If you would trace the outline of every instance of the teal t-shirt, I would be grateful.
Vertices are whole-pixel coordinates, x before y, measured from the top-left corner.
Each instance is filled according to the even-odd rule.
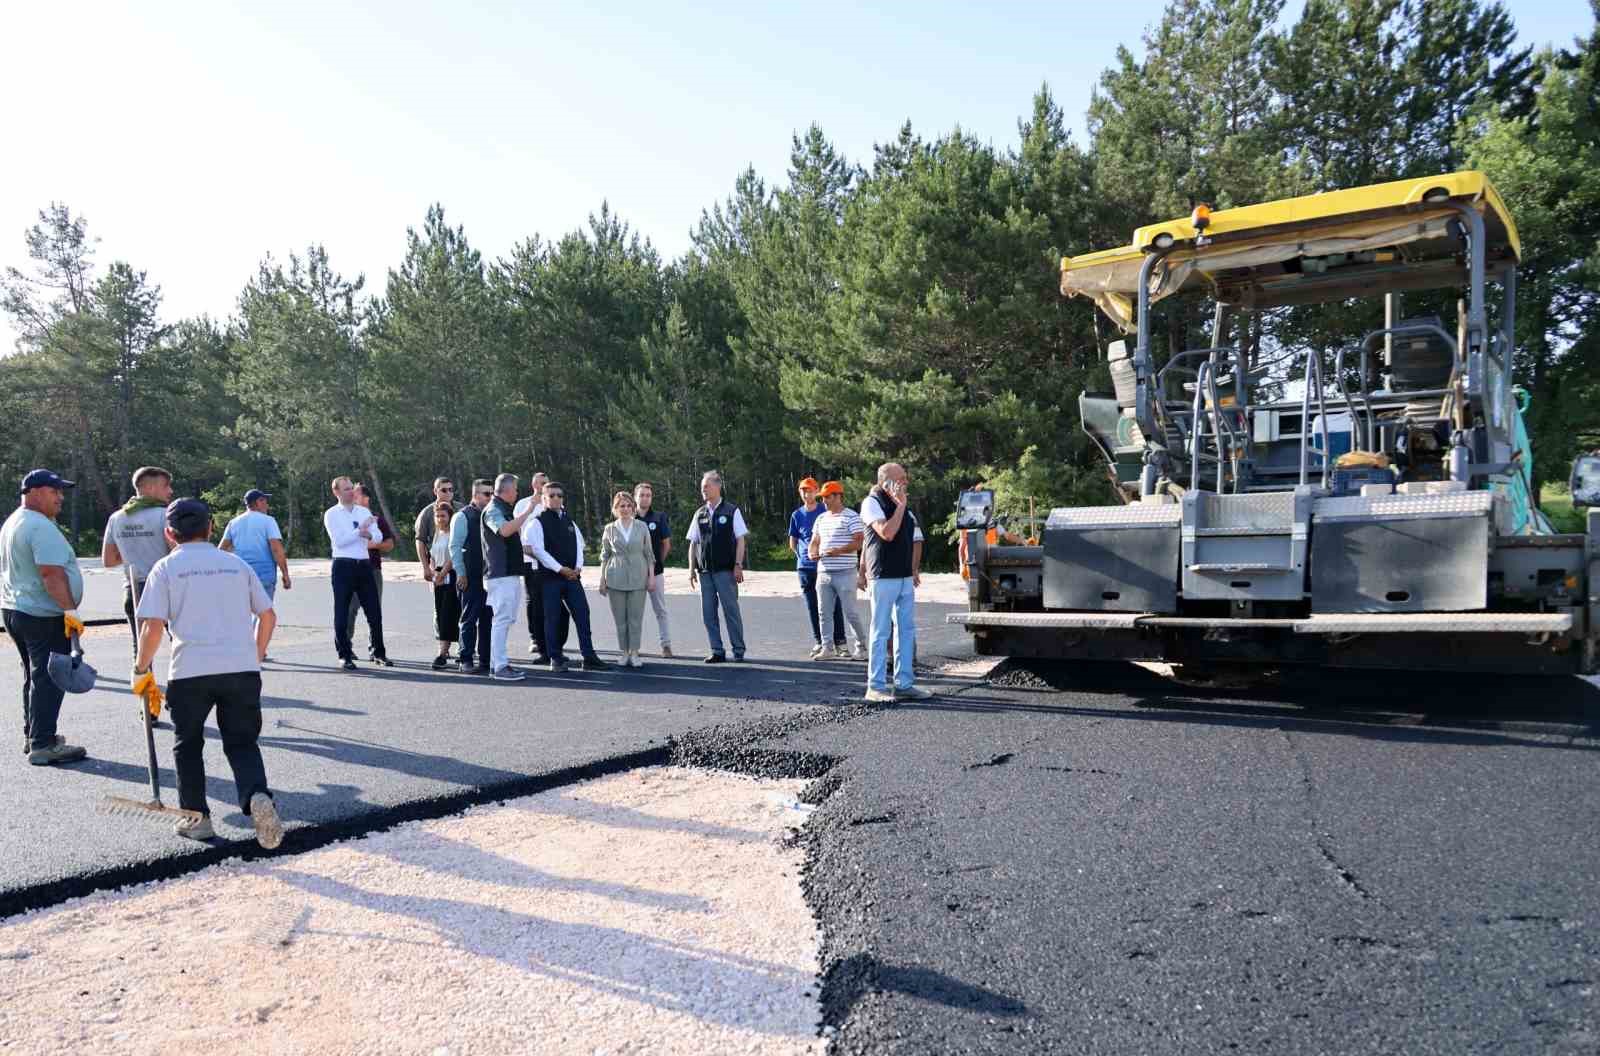
[[[0,528],[0,607],[39,617],[58,616],[64,611],[46,591],[39,570],[39,566],[62,566],[65,570],[75,607],[83,597],[83,581],[74,550],[56,523],[38,512],[19,507]]]

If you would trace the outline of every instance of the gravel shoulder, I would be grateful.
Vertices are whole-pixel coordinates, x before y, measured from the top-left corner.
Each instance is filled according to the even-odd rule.
[[[6,1052],[181,1053],[199,1050],[282,1053],[518,1053],[819,1054],[816,927],[800,891],[793,800],[805,782],[764,780],[676,768],[647,768],[395,829],[290,857],[219,865],[180,879],[82,898],[0,924],[0,965],[9,999],[0,1005],[0,1032]]]

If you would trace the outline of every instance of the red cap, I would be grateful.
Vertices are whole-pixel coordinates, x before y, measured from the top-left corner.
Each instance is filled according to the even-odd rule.
[[[819,483],[812,477],[806,477],[799,481],[798,486],[799,489],[807,489],[805,488],[816,489]]]
[[[823,484],[819,492],[819,497],[825,497],[831,495],[844,495],[844,490],[840,482],[834,480],[830,480]]]

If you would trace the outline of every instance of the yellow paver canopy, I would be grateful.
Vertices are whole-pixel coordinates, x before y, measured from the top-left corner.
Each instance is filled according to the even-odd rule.
[[[1464,171],[1281,200],[1211,213],[1202,242],[1192,217],[1137,228],[1129,246],[1062,259],[1062,294],[1088,297],[1125,330],[1134,330],[1133,308],[1141,266],[1148,252],[1168,251],[1151,275],[1151,303],[1181,291],[1208,290],[1216,300],[1247,309],[1348,299],[1398,290],[1440,288],[1467,282],[1460,240],[1449,228],[1459,215],[1449,202],[1470,204],[1484,217],[1486,258],[1490,271],[1520,258],[1520,243],[1514,223],[1497,191],[1481,172]]]

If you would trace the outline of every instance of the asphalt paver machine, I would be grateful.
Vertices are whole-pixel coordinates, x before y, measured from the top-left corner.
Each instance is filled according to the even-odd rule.
[[[1129,337],[1106,349],[1114,392],[1081,394],[1082,426],[1103,453],[1121,504],[1053,509],[1036,547],[992,543],[993,495],[964,492],[957,515],[969,585],[969,611],[949,617],[972,631],[979,654],[1055,658],[1255,663],[1556,674],[1594,672],[1600,615],[1600,511],[1590,514],[1587,534],[1557,534],[1538,509],[1521,392],[1511,378],[1519,236],[1503,201],[1483,174],[1468,171],[1219,210],[1137,229],[1129,246],[1062,260],[1062,293],[1087,298]],[[1376,319],[1383,320],[1301,349],[1261,340],[1260,312],[1281,317],[1296,306],[1323,305],[1321,320]],[[1208,300],[1209,347],[1154,349],[1152,306],[1175,295]],[[1407,301],[1432,308],[1405,315]]]

